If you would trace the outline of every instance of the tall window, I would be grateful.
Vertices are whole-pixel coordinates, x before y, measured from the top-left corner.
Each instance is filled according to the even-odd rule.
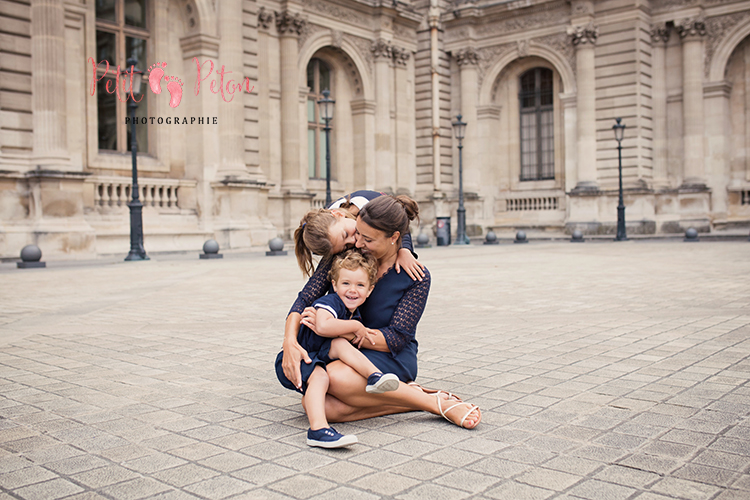
[[[97,62],[108,61],[110,66],[106,76],[97,82],[98,126],[98,146],[100,150],[122,152],[131,151],[131,126],[125,124],[125,117],[129,116],[125,99],[127,89],[120,88],[121,102],[114,93],[108,93],[106,89],[107,81],[111,81],[110,90],[114,89],[118,64],[122,70],[128,69],[125,61],[132,56],[138,60],[138,66],[144,73],[144,83],[142,89],[146,87],[147,51],[147,42],[149,37],[146,0],[95,0],[96,24]],[[148,126],[139,122],[136,128],[137,151],[142,152],[148,151]],[[148,116],[147,93],[142,91],[142,98],[135,113],[138,118]],[[99,65],[98,69],[100,78],[104,74],[106,65]]]
[[[307,85],[310,89],[307,101],[308,141],[308,171],[310,179],[322,179],[326,177],[326,139],[324,129],[325,125],[324,121],[320,116],[320,111],[317,101],[323,98],[322,91],[327,89],[332,91],[331,86],[331,70],[324,62],[316,58],[312,58],[307,67]],[[333,126],[332,120],[329,126]],[[328,97],[333,98],[333,94]]]
[[[520,107],[521,181],[554,179],[554,142],[553,97],[553,71],[546,68],[534,68],[522,74],[520,78],[520,91],[519,95]]]

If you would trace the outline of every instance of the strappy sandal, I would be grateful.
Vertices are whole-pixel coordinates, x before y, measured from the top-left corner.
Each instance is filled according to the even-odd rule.
[[[424,387],[412,381],[406,384],[413,387],[414,387],[422,391],[427,394],[431,395],[435,395],[446,394],[447,396],[446,400],[452,400],[460,402],[464,401],[458,396],[452,393],[447,391],[430,389]]]
[[[463,428],[469,429],[473,429],[480,423],[482,418],[481,411],[477,405],[470,404],[470,409],[465,413],[463,417],[457,425]],[[465,403],[459,402],[455,404],[444,410],[442,407],[442,403],[443,399],[438,395],[440,394],[435,394],[437,399],[439,409],[441,414],[444,418],[450,422],[455,424],[454,421],[447,417],[446,413],[461,405]],[[467,428],[463,425],[467,417],[475,410],[477,410],[479,414],[479,419],[474,426],[475,427]]]

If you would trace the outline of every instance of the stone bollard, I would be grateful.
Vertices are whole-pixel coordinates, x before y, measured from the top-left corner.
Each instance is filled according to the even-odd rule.
[[[419,248],[430,248],[431,246],[429,242],[429,236],[423,231],[422,230],[418,236],[417,236],[416,240],[417,244],[416,247]]]
[[[199,259],[219,259],[223,258],[223,255],[219,253],[219,243],[212,239],[209,239],[204,243],[203,248],[203,254],[199,254]]]
[[[517,232],[516,237],[514,241],[514,243],[528,243],[527,236],[525,232],[521,230]]]
[[[683,241],[688,242],[698,242],[699,240],[698,236],[698,232],[694,227],[693,229],[692,227],[687,229],[685,233],[685,237]]]
[[[571,242],[584,242],[584,240],[583,233],[579,230],[577,229],[573,231],[571,239]]]
[[[23,262],[17,262],[17,268],[46,268],[46,263],[40,261],[42,254],[41,249],[35,245],[31,244],[26,246],[21,250],[20,257]]]
[[[485,240],[483,244],[488,245],[492,245],[499,244],[499,242],[496,233],[494,233],[494,231],[490,229],[486,235]]]
[[[284,246],[284,243],[282,239],[278,237],[269,240],[269,245],[270,251],[266,251],[266,256],[282,256],[287,255],[287,251],[283,250]]]

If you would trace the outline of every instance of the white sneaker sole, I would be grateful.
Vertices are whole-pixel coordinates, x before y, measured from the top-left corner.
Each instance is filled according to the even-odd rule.
[[[349,446],[358,443],[358,438],[354,435],[346,435],[338,440],[333,442],[327,441],[320,441],[309,439],[307,441],[308,446],[315,447],[329,448],[330,449],[335,448],[339,448]]]
[[[370,386],[366,386],[366,392],[372,394],[381,394],[383,393],[397,390],[399,386],[399,381],[398,377],[394,374],[384,374],[376,384]]]

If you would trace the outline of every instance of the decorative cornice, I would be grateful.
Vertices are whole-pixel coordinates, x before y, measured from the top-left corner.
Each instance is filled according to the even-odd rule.
[[[594,15],[594,6],[593,1],[589,0],[571,0],[571,13],[573,16]]]
[[[258,27],[263,29],[268,30],[272,24],[274,19],[274,12],[268,11],[262,6],[258,13]]]
[[[275,11],[275,17],[277,30],[280,35],[287,35],[298,36],[302,33],[307,23],[297,12],[293,15],[288,11],[284,11],[280,13]]]
[[[461,67],[465,65],[478,65],[481,57],[477,51],[472,47],[467,47],[462,49],[461,49],[455,53],[455,56],[458,66]]]
[[[306,0],[304,3],[306,9],[313,10],[327,17],[346,22],[356,26],[368,29],[372,28],[372,17],[362,15],[353,10],[335,5],[329,2],[318,0]]]
[[[411,55],[411,52],[407,49],[395,46],[391,47],[393,58],[394,64],[401,66],[406,66]]]
[[[599,28],[591,23],[584,26],[572,26],[568,27],[567,33],[570,38],[573,45],[576,46],[587,45],[585,44],[595,45],[599,32]]]
[[[676,28],[679,34],[680,38],[684,39],[687,38],[701,37],[706,35],[706,25],[704,19],[700,17],[696,18],[692,18],[684,19],[677,24]]]
[[[664,22],[659,24],[652,25],[650,32],[651,38],[653,44],[664,43],[668,42],[670,35],[670,30]]]
[[[382,58],[391,59],[393,58],[392,47],[389,42],[383,39],[377,39],[379,40],[373,41],[370,49],[373,56],[376,59]]]

